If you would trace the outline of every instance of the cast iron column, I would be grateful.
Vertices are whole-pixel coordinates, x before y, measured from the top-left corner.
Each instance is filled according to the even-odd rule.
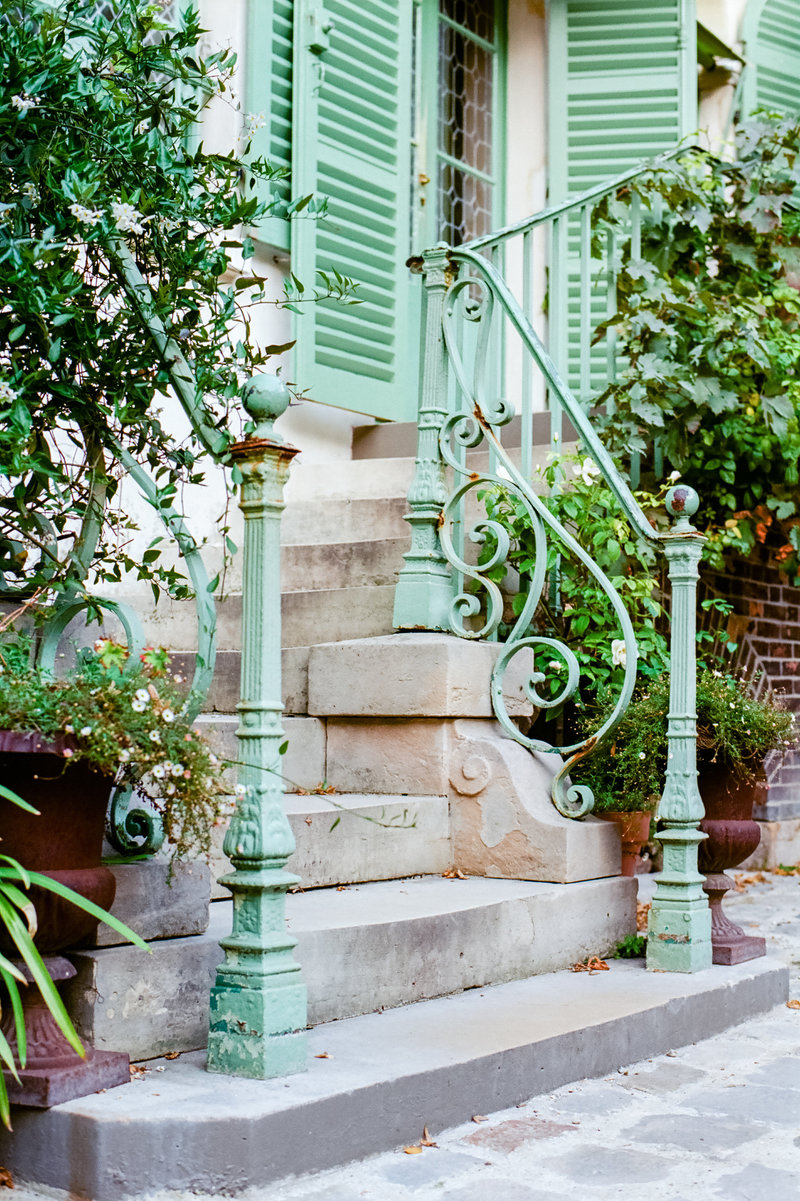
[[[235,870],[220,881],[233,893],[233,930],[221,943],[226,955],[211,993],[211,1020],[208,1071],[265,1079],[306,1069],[306,989],[292,952],[297,942],[285,929],[285,891],[299,879],[284,870],[296,842],[284,810],[279,748],[282,742],[280,591],[279,537],[284,485],[296,449],[281,442],[273,431],[273,421],[287,408],[290,396],[284,384],[272,375],[253,378],[243,389],[242,400],[257,425],[251,437],[232,448],[232,457],[242,476],[240,507],[244,515],[242,644],[239,741],[239,794],[236,807],[223,847]]]

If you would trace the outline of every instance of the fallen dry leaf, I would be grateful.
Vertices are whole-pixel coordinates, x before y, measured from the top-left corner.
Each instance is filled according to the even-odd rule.
[[[137,1064],[130,1064],[130,1074],[131,1078],[136,1079],[143,1078],[147,1073],[149,1069]]]
[[[786,1003],[787,1007],[795,1009],[800,1009],[800,1000],[792,999]]]
[[[589,956],[586,961],[577,963],[572,965],[571,970],[575,972],[585,971],[592,975],[597,971],[606,971],[610,970],[608,964],[596,955],[594,956]]]
[[[309,826],[312,824],[312,817],[308,816],[304,819],[306,824]]]
[[[448,869],[442,873],[443,878],[464,880],[468,878],[460,869]]]
[[[784,876],[789,876],[800,875],[800,864],[796,865],[788,865],[780,864],[772,869],[773,874]]]
[[[752,874],[739,874],[735,876],[735,887],[736,891],[743,891],[748,887],[757,883],[762,883],[766,881],[766,877],[764,872],[760,871]]]
[[[651,906],[650,903],[637,903],[637,932],[642,933],[647,932],[648,924],[648,917]]]
[[[163,1058],[170,1060],[174,1060],[180,1057],[180,1052],[175,1051],[171,1052],[168,1052],[164,1054]]]
[[[320,1053],[314,1055],[315,1058],[326,1059],[332,1058],[327,1052]]]
[[[3,1187],[12,1189],[15,1187],[12,1175],[10,1171],[4,1167],[0,1167],[0,1187]]]
[[[427,1126],[423,1127],[423,1133],[421,1141],[421,1147],[438,1147],[438,1144],[433,1140],[431,1140]]]
[[[407,1146],[403,1148],[404,1154],[412,1155],[421,1154],[422,1150],[421,1146],[417,1145],[413,1145],[411,1146]]]
[[[488,1117],[481,1115],[473,1115],[472,1120],[473,1122],[478,1123],[484,1122],[488,1121]]]

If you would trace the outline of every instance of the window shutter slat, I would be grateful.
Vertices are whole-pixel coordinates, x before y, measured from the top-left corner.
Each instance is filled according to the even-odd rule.
[[[747,64],[744,70],[744,109],[746,115],[759,107],[791,115],[800,114],[800,0],[767,0],[762,4],[751,5],[745,28],[745,53]]]

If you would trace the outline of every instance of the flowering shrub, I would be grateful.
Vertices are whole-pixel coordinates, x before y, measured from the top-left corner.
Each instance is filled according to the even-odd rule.
[[[131,517],[116,506],[123,450],[149,469],[158,486],[158,505],[171,505],[186,482],[202,482],[204,449],[224,460],[227,446],[240,435],[229,411],[245,378],[253,376],[272,354],[289,347],[260,344],[251,325],[252,306],[264,302],[265,280],[251,269],[256,246],[246,231],[257,225],[273,203],[256,199],[254,184],[284,175],[250,154],[248,135],[228,153],[206,151],[196,132],[209,99],[237,107],[232,78],[236,57],[230,48],[209,49],[195,9],[185,8],[176,24],[166,19],[163,3],[29,0],[0,6],[0,424],[0,573],[32,590],[68,586],[92,573],[100,580],[119,580],[127,571],[180,597],[189,587],[179,570],[163,562],[158,542],[137,560],[126,551]],[[188,433],[161,418],[177,347],[197,381],[191,404],[199,419]],[[322,273],[322,289],[291,287],[292,307],[349,291],[349,280]],[[145,323],[142,298],[125,280],[125,264],[131,260],[149,288],[152,311]],[[311,196],[290,203],[293,213],[309,207]],[[169,344],[151,332],[160,325]]]
[[[68,742],[62,753],[67,763],[81,761],[120,785],[129,784],[147,794],[161,814],[168,839],[180,856],[190,851],[208,852],[212,827],[226,809],[229,790],[223,782],[224,767],[183,715],[184,697],[181,678],[170,673],[168,656],[162,649],[147,649],[137,670],[126,672],[127,650],[106,638],[96,642],[94,652],[85,652],[75,671],[63,680],[30,666],[30,639],[19,635],[0,644],[0,729],[40,732],[45,739],[65,734]]]
[[[595,796],[595,811],[653,811],[662,792],[667,762],[667,718],[669,706],[669,679],[668,675],[642,683],[613,735],[571,771],[572,782],[589,785]],[[698,750],[703,761],[724,764],[741,782],[754,780],[768,751],[785,751],[795,744],[794,718],[773,692],[758,700],[749,695],[747,680],[704,666],[698,670],[697,687]]]

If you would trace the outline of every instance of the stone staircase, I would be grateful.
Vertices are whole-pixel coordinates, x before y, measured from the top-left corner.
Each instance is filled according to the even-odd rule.
[[[561,817],[551,803],[552,756],[534,757],[499,731],[489,701],[489,678],[498,647],[437,634],[391,633],[394,580],[409,540],[403,516],[414,460],[382,453],[390,431],[375,427],[379,457],[367,457],[365,441],[353,462],[297,465],[287,491],[282,558],[287,803],[298,849],[287,867],[301,878],[301,889],[289,898],[288,915],[309,991],[309,1015],[313,1024],[556,970],[594,953],[604,954],[635,927],[636,882],[619,877],[619,843],[613,826],[592,818],[576,824]],[[123,1048],[139,1058],[203,1047],[207,1031],[208,990],[221,957],[217,940],[230,929],[228,891],[217,885],[207,930],[208,881],[195,865],[175,878],[195,901],[195,911],[178,932],[173,924],[148,926],[151,956],[124,945],[80,952],[69,1000],[81,1030],[99,1048]],[[236,756],[239,653],[228,636],[201,726],[223,756]],[[522,717],[528,710],[520,672],[507,684],[507,705]],[[135,893],[126,879],[116,908],[137,926]],[[213,876],[226,873],[220,834]],[[127,878],[140,867],[116,869]],[[154,881],[164,867],[151,863]]]

